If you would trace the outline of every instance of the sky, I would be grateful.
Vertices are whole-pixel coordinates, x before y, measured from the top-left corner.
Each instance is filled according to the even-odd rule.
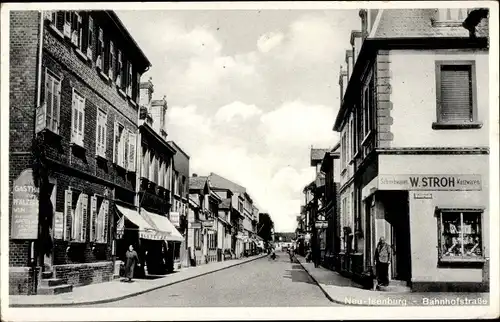
[[[168,103],[167,120],[168,139],[176,141],[190,156],[190,174],[206,175],[213,172],[245,187],[261,212],[268,212],[274,221],[276,231],[295,231],[296,218],[304,201],[303,188],[315,178],[314,170],[310,165],[310,148],[332,148],[338,141],[338,135],[332,129],[339,105],[339,70],[345,59],[345,50],[350,48],[350,31],[359,29],[361,24],[357,10],[169,10],[117,11],[118,15],[152,64],[151,68],[142,78],[143,82],[151,77],[154,85],[153,99],[166,98]]]

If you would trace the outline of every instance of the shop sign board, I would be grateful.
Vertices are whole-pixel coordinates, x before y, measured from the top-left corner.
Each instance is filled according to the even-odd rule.
[[[32,169],[25,169],[14,182],[13,186],[12,205],[12,212],[11,239],[38,239],[38,221],[39,203],[38,199],[39,189],[34,184]]]
[[[402,175],[390,175],[380,174],[378,177],[378,190],[408,190],[431,191],[480,191],[482,187],[481,175],[448,174],[420,174],[414,175],[410,174]]]
[[[176,227],[179,227],[180,225],[180,213],[178,212],[170,212],[170,217],[169,219],[172,224]]]
[[[327,228],[328,226],[328,222],[326,221],[316,221],[315,224],[315,228]]]
[[[64,217],[64,213],[62,212],[55,212],[54,217],[54,239],[63,239],[63,233],[64,221],[63,223]]]
[[[203,227],[206,228],[213,228],[214,224],[214,221],[212,220],[206,220],[208,221],[203,221]]]

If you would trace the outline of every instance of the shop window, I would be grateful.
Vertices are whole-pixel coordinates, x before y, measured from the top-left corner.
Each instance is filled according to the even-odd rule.
[[[439,254],[439,262],[463,262],[480,260],[484,257],[482,242],[482,224],[481,220],[482,214],[482,210],[466,209],[461,210],[449,209],[439,209],[439,237],[440,241]]]
[[[107,139],[106,141],[107,133],[107,117],[106,113],[99,109],[98,110],[97,116],[96,137],[96,155],[97,155],[103,158],[106,158],[106,145]]]
[[[201,230],[197,228],[198,229],[194,229],[194,246],[196,250],[200,250],[201,248]]]
[[[104,199],[99,196],[91,196],[91,202],[90,237],[90,241],[98,243],[107,243],[107,226],[109,207],[109,201]]]
[[[475,61],[438,61],[436,64],[436,95],[437,117],[437,122],[433,124],[433,128],[470,128],[481,127],[477,122],[476,99]]]
[[[64,221],[66,224],[66,228],[64,231],[64,239],[77,242],[86,242],[86,235],[88,204],[88,195],[72,190],[65,190],[65,198]]]

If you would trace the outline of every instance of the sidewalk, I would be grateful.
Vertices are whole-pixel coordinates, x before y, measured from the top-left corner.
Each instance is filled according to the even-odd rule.
[[[126,283],[122,282],[118,279],[108,282],[75,287],[71,293],[66,293],[55,295],[9,295],[9,307],[54,307],[74,305],[84,305],[97,304],[117,301],[138,295],[180,282],[221,270],[246,263],[266,256],[265,254],[261,254],[242,259],[230,260],[186,268],[179,271],[160,278],[151,280],[141,279],[135,279],[133,283]]]
[[[304,257],[299,256],[295,256],[301,265],[312,278],[319,286],[325,295],[333,302],[345,305],[368,306],[412,306],[457,305],[489,305],[490,293],[457,293],[441,292],[437,293],[433,292],[419,293],[415,292],[409,293],[384,292],[364,289],[358,284],[336,272],[320,267],[315,268],[313,263],[306,263]]]

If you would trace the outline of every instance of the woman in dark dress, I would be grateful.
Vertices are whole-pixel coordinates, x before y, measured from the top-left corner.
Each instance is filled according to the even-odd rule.
[[[134,249],[132,245],[131,246],[130,244],[129,249],[126,253],[126,254],[125,277],[128,278],[128,281],[131,282],[134,275],[134,271],[136,264],[140,267],[139,259],[137,253]]]

